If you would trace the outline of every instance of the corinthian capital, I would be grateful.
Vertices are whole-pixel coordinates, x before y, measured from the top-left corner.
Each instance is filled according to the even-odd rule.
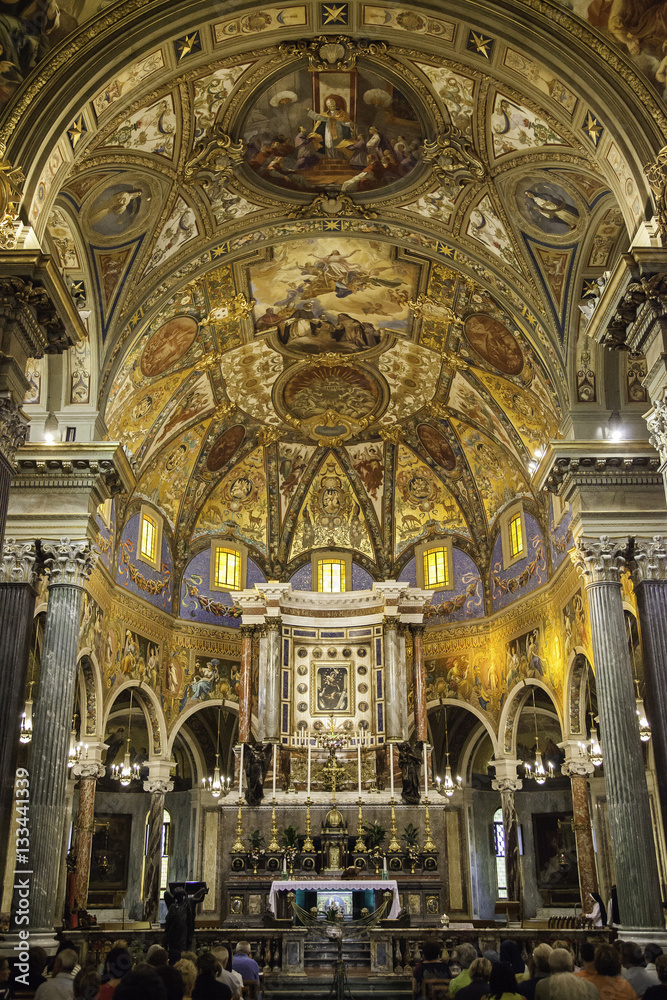
[[[612,542],[608,536],[604,535],[597,542],[582,539],[578,539],[571,554],[572,561],[578,573],[585,578],[587,583],[606,582],[619,582],[621,569],[625,562],[625,550],[620,546]]]
[[[0,564],[0,582],[9,583],[26,583],[36,586],[37,581],[43,570],[43,563],[38,558],[35,542],[17,541],[12,538],[7,538],[4,542]]]
[[[150,778],[142,783],[144,790],[151,793],[165,794],[172,791],[174,787],[173,781],[162,779],[164,778]]]
[[[667,401],[659,400],[653,404],[653,409],[646,419],[647,426],[649,431],[649,443],[659,452],[662,463],[667,461]]]
[[[11,464],[18,448],[26,442],[28,434],[28,421],[18,405],[14,401],[9,393],[3,393],[0,397],[0,451],[7,461]]]
[[[104,765],[93,760],[89,760],[83,759],[72,766],[72,775],[77,778],[91,778],[96,779],[104,777],[106,770]]]
[[[571,777],[573,776],[588,777],[593,774],[595,769],[593,764],[587,759],[582,757],[568,759],[561,765],[561,771],[563,775]]]
[[[667,543],[663,536],[657,535],[650,541],[635,540],[633,555],[630,565],[634,582],[639,583],[646,581],[667,581]]]
[[[49,567],[51,584],[66,584],[76,586],[83,586],[92,571],[95,561],[95,556],[92,550],[90,542],[86,540],[72,541],[66,537],[55,543],[42,545],[46,556],[46,562]]]

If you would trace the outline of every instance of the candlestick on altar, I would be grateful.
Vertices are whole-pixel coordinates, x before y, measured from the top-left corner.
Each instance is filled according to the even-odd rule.
[[[437,848],[431,837],[431,833],[429,813],[428,802],[428,798],[425,799],[425,839],[423,849],[426,852],[433,852],[437,851]]]
[[[239,770],[239,802],[242,796],[243,774],[244,750],[244,745],[242,742],[240,745]]]
[[[392,795],[391,804],[391,811],[390,842],[387,849],[389,853],[396,853],[401,852],[401,847],[397,839],[397,831],[395,810],[395,806],[393,797]]]
[[[362,794],[362,784],[361,761],[361,745],[359,741],[357,744],[358,768],[358,790],[360,801]]]
[[[389,743],[389,763],[390,785],[391,799],[393,803],[394,800],[394,785],[393,762],[393,744]]]
[[[277,834],[278,832],[276,820],[276,801],[274,795],[272,806],[271,840],[268,846],[268,850],[272,852],[280,851],[280,845],[277,840]]]
[[[239,796],[236,832],[236,840],[232,847],[232,852],[244,852],[245,850],[242,838],[242,810],[241,799]]]
[[[308,800],[310,799],[311,779],[311,744],[309,739],[308,746],[307,771],[307,794]]]
[[[277,744],[274,744],[273,751],[273,800],[275,804],[276,790],[277,764]]]
[[[358,853],[365,853],[367,849],[363,835],[362,799],[360,795],[358,806],[358,817],[357,840],[354,847],[354,851]]]
[[[316,849],[311,837],[311,824],[310,801],[309,796],[307,800],[306,825],[306,835],[301,850],[311,852]]]
[[[424,761],[424,780],[425,796],[425,800],[428,801],[428,745],[424,743],[423,747]]]

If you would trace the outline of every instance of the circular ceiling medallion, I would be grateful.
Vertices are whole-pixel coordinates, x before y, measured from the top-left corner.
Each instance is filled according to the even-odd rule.
[[[427,424],[420,424],[417,429],[417,434],[422,444],[427,452],[436,464],[448,471],[452,471],[456,466],[456,458],[450,445],[441,433],[431,425]]]
[[[114,241],[124,239],[146,224],[151,208],[151,189],[147,179],[133,172],[106,179],[86,200],[81,213],[83,224],[97,242]]]
[[[308,669],[306,665],[302,664],[297,668],[297,672],[300,676],[304,676],[308,673]]]
[[[522,371],[524,363],[522,352],[518,342],[511,332],[499,321],[484,313],[478,313],[470,316],[466,319],[464,329],[467,340],[476,353],[497,370],[507,375],[517,375]]]
[[[215,441],[209,452],[206,464],[208,471],[212,472],[216,472],[223,468],[236,452],[244,440],[245,434],[245,430],[241,425],[236,425],[223,432]]]
[[[546,173],[542,173],[531,170],[519,179],[514,192],[514,196],[520,224],[543,239],[547,238],[549,242],[570,243],[584,226],[587,218],[586,208],[580,196],[570,187]]]
[[[144,376],[153,377],[164,373],[185,355],[196,338],[198,330],[198,324],[194,317],[187,315],[179,315],[165,323],[156,330],[149,339],[143,351],[141,359],[141,369]]]

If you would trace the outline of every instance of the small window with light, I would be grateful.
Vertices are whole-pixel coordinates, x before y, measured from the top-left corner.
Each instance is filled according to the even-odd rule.
[[[509,520],[509,527],[510,552],[512,559],[522,554],[524,548],[523,531],[521,514],[518,513]]]
[[[345,560],[327,558],[318,560],[317,567],[317,573],[318,591],[324,593],[337,593],[344,592],[346,588],[346,571]]]
[[[445,588],[449,587],[449,571],[446,547],[438,547],[426,550],[423,554],[424,587],[428,589]]]
[[[237,590],[241,589],[241,556],[239,552],[225,547],[216,547],[214,561],[214,586],[221,589]]]
[[[138,558],[159,570],[162,536],[162,518],[151,509],[142,507],[140,518],[138,548]]]

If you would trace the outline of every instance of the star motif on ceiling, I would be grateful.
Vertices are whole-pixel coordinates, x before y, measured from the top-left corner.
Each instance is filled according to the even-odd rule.
[[[467,45],[467,49],[481,55],[487,59],[490,59],[493,50],[494,40],[493,38],[486,37],[480,33],[471,30],[469,34]]]
[[[593,296],[597,296],[599,292],[599,286],[596,279],[584,279],[581,297],[583,298]]]
[[[230,248],[229,242],[225,242],[211,250],[211,259],[213,260],[225,255],[229,252]]]
[[[73,150],[74,150],[81,139],[88,130],[82,113],[72,124],[67,131],[68,136]]]
[[[187,56],[196,52],[201,51],[201,43],[199,31],[197,30],[189,35],[186,34],[183,38],[177,39],[174,43],[176,54],[179,61]]]
[[[322,2],[321,9],[322,25],[339,24],[348,25],[348,4],[346,3],[336,5],[323,3]]]
[[[443,243],[438,242],[436,246],[436,252],[443,255],[447,257],[454,258],[454,252],[453,248]]]
[[[596,147],[599,142],[600,138],[604,129],[600,122],[589,110],[583,125],[582,128]]]
[[[323,231],[342,231],[342,222],[339,220],[325,220],[323,227]]]

